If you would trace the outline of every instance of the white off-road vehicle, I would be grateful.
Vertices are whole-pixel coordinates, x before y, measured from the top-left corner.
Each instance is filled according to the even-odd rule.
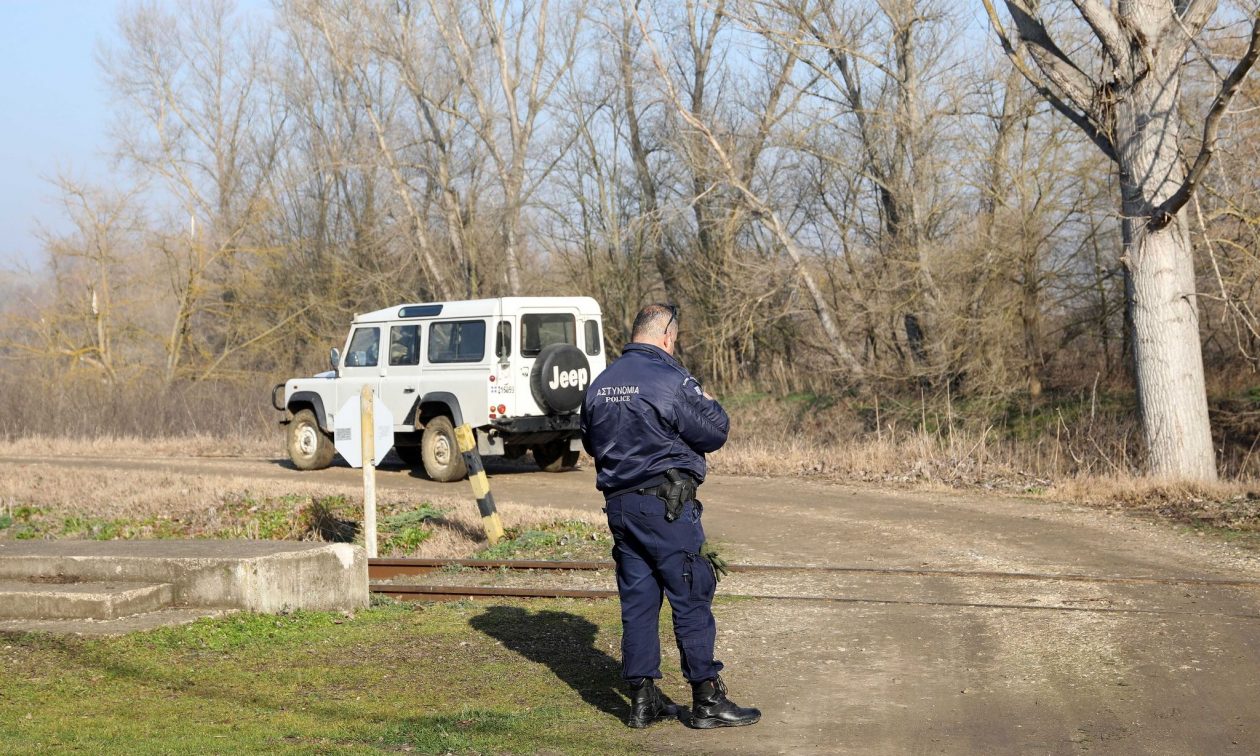
[[[576,465],[581,447],[578,411],[587,386],[606,366],[600,308],[590,297],[508,297],[495,299],[399,305],[354,317],[343,350],[331,349],[332,370],[309,378],[292,379],[272,390],[272,405],[286,412],[287,446],[293,464],[304,471],[329,467],[334,457],[333,416],[349,399],[358,397],[364,384],[372,386],[394,418],[394,449],[408,465],[422,464],[428,476],[441,482],[462,479],[467,472],[453,429],[466,422],[475,429],[480,454],[518,457],[530,450],[541,469],[555,472]]]

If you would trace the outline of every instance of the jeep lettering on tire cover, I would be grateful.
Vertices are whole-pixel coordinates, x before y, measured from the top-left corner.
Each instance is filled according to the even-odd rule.
[[[569,412],[579,408],[590,380],[590,372],[588,360],[581,350],[569,344],[553,344],[546,347],[539,353],[530,376],[530,385],[533,396],[539,406],[548,413]]]

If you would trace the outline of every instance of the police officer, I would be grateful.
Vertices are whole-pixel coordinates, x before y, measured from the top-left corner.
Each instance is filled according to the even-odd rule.
[[[653,682],[661,677],[658,620],[663,594],[669,598],[683,675],[692,686],[693,706],[687,725],[698,728],[749,725],[759,721],[760,710],[740,707],[729,700],[719,673],[724,666],[714,658],[716,626],[711,607],[717,579],[713,564],[701,554],[705,538],[701,522],[701,505],[694,494],[706,475],[705,453],[719,449],[726,441],[730,421],[721,406],[673,356],[678,334],[677,310],[674,306],[655,304],[643,308],[635,319],[631,340],[620,357],[591,384],[584,398],[581,421],[584,447],[596,462],[598,489],[605,495],[608,524],[615,540],[613,549],[622,617],[622,674],[632,690],[629,726],[645,727],[657,718],[676,715],[679,709],[660,693]]]

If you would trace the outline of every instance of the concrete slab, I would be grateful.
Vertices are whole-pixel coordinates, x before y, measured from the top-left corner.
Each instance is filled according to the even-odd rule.
[[[230,609],[189,608],[174,608],[103,621],[93,620],[0,620],[0,635],[20,635],[26,633],[37,632],[61,635],[102,636],[113,636],[171,626],[190,624],[198,619],[228,615],[237,611]]]
[[[24,580],[33,577],[59,577],[91,581],[125,581],[172,584],[173,602],[181,606],[231,608],[262,612],[274,612],[295,609],[324,610],[354,610],[368,606],[367,560],[362,547],[346,544],[270,541],[214,540],[89,541],[62,540],[58,541],[21,541],[0,543],[0,579]]]
[[[0,618],[17,619],[86,619],[107,620],[166,608],[172,603],[173,587],[168,583],[79,582],[65,583],[52,583],[27,580],[0,579]]]

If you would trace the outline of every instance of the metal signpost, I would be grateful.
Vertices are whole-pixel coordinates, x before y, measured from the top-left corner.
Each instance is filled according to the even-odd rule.
[[[364,541],[368,558],[377,558],[375,468],[393,446],[393,415],[375,393],[370,385],[364,385],[358,397],[347,400],[334,416],[334,443],[339,454],[353,467],[363,467],[364,495]],[[372,432],[364,433],[363,428],[371,428]]]

